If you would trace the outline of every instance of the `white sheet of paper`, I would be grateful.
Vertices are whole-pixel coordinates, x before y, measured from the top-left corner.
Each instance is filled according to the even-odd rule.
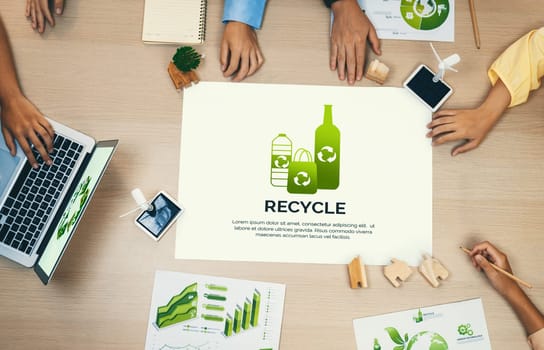
[[[424,349],[443,350],[451,349],[466,350],[491,350],[491,348],[483,306],[480,298],[433,306],[417,308],[410,310],[356,319],[353,322],[358,350],[379,349],[394,349],[420,350]]]
[[[145,348],[151,350],[199,349],[200,350],[279,349],[285,292],[285,285],[270,283],[226,278],[166,271],[156,271]]]
[[[202,82],[184,91],[180,162],[179,200],[186,209],[183,218],[178,222],[176,242],[176,258],[197,259],[344,264],[360,253],[365,264],[385,265],[394,257],[417,266],[423,253],[432,254],[432,150],[425,126],[431,119],[431,113],[403,88],[384,88],[218,83]],[[284,132],[291,142],[292,157],[299,148],[307,149],[313,158],[316,128],[323,124],[324,104],[331,104],[333,122],[340,131],[339,186],[335,189],[319,189],[313,194],[290,193],[286,187],[273,186],[271,177],[281,176],[271,165],[276,151],[281,148],[277,136]],[[306,180],[302,174],[298,179],[301,185]],[[315,163],[301,164],[308,168]]]
[[[359,4],[373,24],[380,39],[417,40],[454,42],[454,22],[455,13],[454,8],[455,0],[358,0]]]

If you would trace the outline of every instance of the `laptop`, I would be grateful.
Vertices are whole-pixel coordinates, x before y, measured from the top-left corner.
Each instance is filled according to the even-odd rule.
[[[33,170],[21,148],[17,144],[17,154],[12,156],[6,146],[3,136],[0,132],[0,255],[28,267],[32,266],[43,283],[47,284],[51,279],[108,164],[119,140],[112,140],[96,142],[93,138],[52,120],[48,119],[55,131],[54,150],[50,155],[53,162],[51,166],[45,165],[39,153],[33,149],[34,154],[41,167]]]

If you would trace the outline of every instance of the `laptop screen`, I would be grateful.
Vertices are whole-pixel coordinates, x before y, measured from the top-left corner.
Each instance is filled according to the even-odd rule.
[[[44,283],[50,280],[64,252],[66,247],[72,236],[108,164],[112,154],[118,141],[104,141],[98,143],[79,181],[75,187],[71,197],[61,217],[53,231],[52,235],[35,267],[38,274]]]
[[[0,202],[2,202],[2,197],[4,197],[4,194],[7,195],[7,191],[10,187],[8,185],[13,179],[19,164],[22,158],[17,155],[15,157],[11,155],[9,151],[5,145],[4,139],[0,136],[0,165],[1,163],[0,172]]]

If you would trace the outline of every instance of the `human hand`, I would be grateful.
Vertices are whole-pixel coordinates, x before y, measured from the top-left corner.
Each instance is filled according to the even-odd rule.
[[[431,130],[426,135],[425,137],[432,138],[432,146],[440,145],[452,141],[464,140],[466,141],[454,147],[451,152],[452,156],[472,150],[480,145],[494,125],[497,119],[478,109],[469,109],[465,110],[441,110],[434,114],[431,122],[427,124],[427,128]]]
[[[248,25],[244,23],[233,21],[227,22],[224,29],[220,52],[220,59],[221,67],[224,77],[231,77],[233,81],[240,81],[254,74],[265,62],[258,44],[257,36],[255,30]]]
[[[508,260],[507,256],[488,241],[484,241],[477,244],[473,247],[470,253],[470,256],[472,260],[472,264],[480,271],[484,272],[494,288],[502,295],[505,296],[510,292],[520,288],[517,283],[510,278],[499,272],[491,266],[490,262],[512,274],[512,270]]]
[[[452,150],[452,156],[469,151],[479,146],[507,108],[511,100],[510,92],[500,78],[489,91],[488,95],[481,105],[477,109],[457,110],[443,110],[439,111],[433,115],[432,120],[427,126],[430,130],[426,136],[433,139],[433,146],[442,144],[450,141],[465,140],[465,142],[455,146]]]
[[[54,130],[48,121],[28,99],[21,95],[4,102],[0,111],[2,131],[6,144],[12,156],[16,155],[16,149],[15,140],[17,141],[33,167],[37,169],[38,165],[30,146],[34,145],[46,164],[51,165],[52,161],[48,154],[53,151],[53,144]]]
[[[39,33],[43,33],[45,29],[46,19],[52,27],[56,24],[54,18],[51,13],[49,6],[49,0],[27,0],[26,3],[25,15],[27,18],[30,17],[31,23],[33,29],[37,29]],[[54,0],[54,8],[56,15],[62,15],[64,8],[64,0]]]
[[[380,44],[374,27],[366,15],[361,9],[356,0],[338,0],[331,5],[334,16],[331,34],[330,69],[337,70],[338,76],[340,80],[346,79],[346,66],[348,84],[352,85],[357,80],[362,80],[365,60],[366,43],[367,39],[375,55],[381,55]]]

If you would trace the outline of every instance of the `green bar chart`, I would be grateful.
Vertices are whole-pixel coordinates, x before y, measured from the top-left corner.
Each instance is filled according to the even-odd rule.
[[[259,291],[255,289],[251,298],[246,297],[243,306],[237,305],[234,310],[234,318],[228,312],[225,318],[224,329],[223,335],[227,337],[234,335],[258,326],[259,322],[258,323],[261,299],[261,295]]]

